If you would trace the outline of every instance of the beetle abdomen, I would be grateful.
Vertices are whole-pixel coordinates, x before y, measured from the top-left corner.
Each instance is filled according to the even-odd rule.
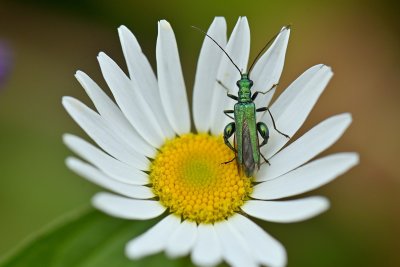
[[[254,159],[253,152],[252,144],[251,140],[250,133],[246,120],[243,124],[242,140],[242,144],[243,162],[242,162],[246,176],[249,177],[253,175],[255,168],[256,164]]]

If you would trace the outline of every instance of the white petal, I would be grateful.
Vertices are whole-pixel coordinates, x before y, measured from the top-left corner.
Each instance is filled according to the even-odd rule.
[[[339,153],[337,154],[331,155],[314,161],[272,180],[264,182],[255,186],[252,194],[252,198],[270,200],[288,197],[308,192],[328,183],[338,176],[344,173],[357,164],[359,160],[357,153]]]
[[[269,159],[270,165],[263,164],[260,170],[257,174],[257,182],[271,180],[281,175],[294,169],[308,161],[335,143],[342,135],[351,123],[351,115],[347,113],[337,115],[329,118],[320,123],[291,144]]]
[[[62,103],[69,114],[88,135],[103,149],[109,154],[123,162],[136,168],[143,168],[143,166],[149,166],[149,161],[145,156],[127,147],[125,143],[112,131],[104,121],[102,117],[78,100],[71,97],[63,97]]]
[[[136,151],[141,153],[149,157],[153,157],[155,154],[155,148],[145,141],[131,125],[118,107],[88,75],[81,71],[77,71],[75,76],[91,99],[99,113],[105,121],[111,130],[113,130],[117,136],[124,140],[126,144]]]
[[[174,215],[169,215],[159,222],[149,230],[143,234],[138,237],[127,243],[125,250],[127,257],[131,259],[136,259],[141,258],[145,256],[157,253],[163,250],[165,247],[169,238],[174,231],[180,224],[180,218]]]
[[[130,80],[114,61],[104,53],[100,52],[98,58],[103,76],[112,92],[116,101],[124,114],[131,124],[144,139],[155,147],[160,147],[164,142],[165,136],[151,108],[139,92],[139,86],[137,85],[135,80]]]
[[[230,37],[225,50],[230,56],[241,71],[246,71],[250,48],[250,31],[247,19],[246,17],[240,17]],[[211,100],[211,120],[212,118],[211,133],[214,135],[218,135],[222,133],[225,126],[230,120],[223,112],[223,110],[233,108],[234,101],[228,97],[227,98],[226,92],[223,87],[217,83],[215,83]],[[223,55],[218,71],[217,80],[220,80],[226,87],[230,89],[231,93],[237,92],[236,82],[240,79],[240,74],[239,72],[228,58],[224,55]]]
[[[153,193],[149,187],[138,185],[131,185],[119,182],[112,179],[91,165],[73,157],[69,157],[66,161],[66,165],[73,171],[91,182],[100,186],[104,188],[128,197],[140,199],[148,199],[154,197]]]
[[[252,88],[252,92],[259,91],[265,92],[271,88],[275,85],[279,83],[284,64],[285,56],[289,39],[290,33],[290,28],[284,26],[270,47],[262,57],[258,60],[250,74],[250,79],[252,79],[254,84]],[[259,94],[254,101],[257,107],[267,107],[273,95],[271,91],[269,94]],[[262,113],[257,113],[258,119],[259,119]]]
[[[274,103],[270,109],[276,123],[276,127],[282,132],[290,136],[293,136],[303,123],[331,78],[333,74],[330,67],[323,65],[318,65],[309,69],[291,84],[280,96]],[[269,158],[282,148],[288,141],[288,139],[280,134],[272,128],[272,122],[267,111],[262,118],[264,119],[270,127],[270,138],[268,144],[262,148],[262,152],[266,158]]]
[[[285,249],[279,242],[267,233],[260,227],[249,219],[239,214],[237,214],[231,218],[227,221],[240,233],[245,243],[250,249],[256,259],[260,264],[275,267],[281,266],[285,266],[287,261],[287,257]]]
[[[63,139],[64,143],[73,151],[84,159],[89,162],[114,179],[121,182],[134,185],[143,185],[149,183],[149,179],[147,174],[112,157],[102,151],[79,137],[68,134],[64,134]]]
[[[195,244],[192,251],[191,258],[194,263],[199,266],[214,266],[218,264],[222,261],[222,253],[221,246],[219,242],[213,225],[205,224],[199,224],[197,230],[197,236]]]
[[[125,59],[128,67],[130,79],[135,79],[140,88],[139,92],[143,97],[155,114],[158,122],[163,130],[165,135],[169,138],[173,138],[175,134],[171,126],[168,122],[167,118],[162,107],[161,101],[159,93],[157,80],[153,71],[146,57],[142,52],[140,46],[132,32],[126,26],[120,26],[118,30],[121,43]]]
[[[94,207],[102,211],[111,216],[124,219],[143,220],[151,219],[157,217],[163,213],[166,209],[158,201],[133,199],[120,196],[105,192],[101,192],[96,194],[92,199],[92,203]]]
[[[271,201],[251,200],[247,201],[242,208],[244,212],[254,217],[267,221],[282,223],[288,223],[306,220],[319,214],[325,211],[329,208],[329,202],[326,198],[322,197],[309,197],[301,199],[282,201]]]
[[[158,84],[159,84],[161,100],[169,122],[174,130],[180,135],[190,132],[190,119],[188,103],[184,80],[183,78],[179,55],[174,33],[168,21],[162,20],[158,24],[158,35],[156,49]]]
[[[230,226],[229,222],[221,222],[214,225],[217,235],[222,246],[223,257],[228,264],[235,267],[240,267],[244,266],[248,267],[253,266],[258,266],[254,257],[250,249],[246,244],[245,240],[234,227]]]
[[[217,73],[221,60],[222,56],[225,56],[220,48],[209,38],[205,37],[200,53],[198,61],[193,93],[193,115],[196,128],[198,132],[209,132],[211,119],[215,115],[211,114],[210,103],[210,98],[213,94],[214,87],[217,80]],[[226,45],[226,23],[224,17],[216,17],[207,32],[223,49]]]
[[[184,256],[188,254],[194,245],[195,241],[196,241],[197,229],[196,223],[185,220],[173,232],[171,236],[170,236],[166,245],[166,253],[168,257],[174,258]]]

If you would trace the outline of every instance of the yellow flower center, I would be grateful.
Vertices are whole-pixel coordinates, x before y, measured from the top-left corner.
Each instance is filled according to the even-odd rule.
[[[166,142],[160,150],[151,165],[150,172],[150,179],[155,194],[161,203],[168,208],[170,212],[189,220],[199,223],[212,223],[223,220],[237,212],[248,198],[252,190],[252,181],[244,175],[240,175],[235,161],[227,164],[222,164],[232,159],[235,155],[224,143],[222,137],[211,136],[207,134],[186,134]]]

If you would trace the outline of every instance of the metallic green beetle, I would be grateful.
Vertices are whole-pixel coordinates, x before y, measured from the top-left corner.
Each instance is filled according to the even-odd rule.
[[[251,89],[253,82],[249,77],[247,73],[241,73],[241,79],[237,81],[238,91],[238,96],[227,93],[227,96],[239,102],[234,105],[234,110],[225,110],[224,113],[234,121],[225,126],[223,138],[225,143],[231,150],[235,151],[235,157],[232,161],[236,158],[239,169],[239,171],[243,171],[247,177],[253,176],[255,169],[260,167],[260,160],[261,156],[269,165],[269,163],[260,152],[260,147],[264,146],[268,142],[269,132],[267,125],[262,122],[256,122],[256,112],[263,112],[268,111],[271,117],[273,124],[275,130],[289,139],[289,136],[277,130],[273,117],[268,107],[256,108],[254,101],[259,93],[266,94],[269,90],[265,92],[256,91],[252,96]],[[229,139],[234,133],[234,148],[229,141]],[[260,145],[258,138],[258,133],[263,140]],[[234,117],[230,116],[233,112]]]
[[[269,164],[268,160],[260,153],[260,148],[268,143],[269,135],[269,131],[267,125],[262,122],[256,122],[256,112],[263,112],[267,111],[271,117],[274,129],[279,133],[287,138],[291,137],[279,131],[276,127],[274,119],[268,107],[256,108],[254,101],[259,93],[265,94],[275,87],[276,85],[264,92],[258,91],[251,93],[251,88],[254,82],[250,79],[249,75],[254,64],[262,53],[277,36],[279,33],[272,38],[259,53],[250,68],[248,73],[242,73],[242,72],[223,48],[210,36],[205,32],[197,27],[193,27],[201,32],[211,39],[225,54],[240,73],[241,79],[237,81],[238,91],[238,96],[229,94],[229,89],[219,81],[218,82],[227,92],[227,96],[237,101],[234,106],[234,110],[224,110],[225,114],[234,121],[225,126],[223,136],[225,144],[235,153],[235,157],[231,160],[223,163],[229,163],[236,159],[238,167],[240,172],[244,172],[247,177],[253,176],[255,169],[260,169],[260,158],[262,157],[265,162]],[[234,134],[234,146],[229,142],[229,138]],[[263,138],[261,145],[259,142],[258,134]],[[234,114],[233,117],[228,114]]]

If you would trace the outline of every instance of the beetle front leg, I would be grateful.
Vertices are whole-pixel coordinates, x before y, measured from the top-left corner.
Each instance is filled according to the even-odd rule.
[[[279,85],[277,84],[273,84],[273,86],[271,88],[264,92],[262,91],[258,91],[254,92],[254,93],[251,98],[252,98],[253,102],[255,100],[259,93],[260,93],[264,95],[271,91],[273,89],[277,87]]]
[[[234,95],[230,94],[229,93],[229,88],[222,83],[222,82],[223,81],[217,80],[218,84],[224,88],[226,92],[228,97],[237,101],[238,99],[238,97]]]

